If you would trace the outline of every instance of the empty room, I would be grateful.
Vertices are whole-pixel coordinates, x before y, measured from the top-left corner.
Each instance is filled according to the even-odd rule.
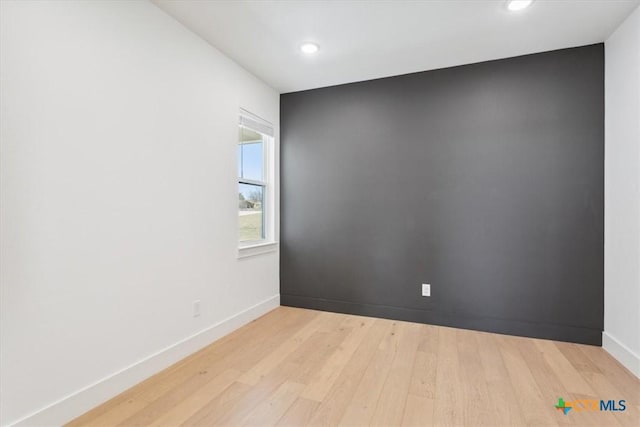
[[[0,426],[492,426],[640,426],[640,0],[0,0]]]

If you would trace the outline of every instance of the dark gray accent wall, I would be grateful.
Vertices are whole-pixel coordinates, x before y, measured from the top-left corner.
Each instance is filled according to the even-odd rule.
[[[287,305],[600,345],[603,326],[603,173],[604,139],[604,45],[594,45],[281,95],[281,301]],[[421,283],[431,283],[432,297],[421,297]]]

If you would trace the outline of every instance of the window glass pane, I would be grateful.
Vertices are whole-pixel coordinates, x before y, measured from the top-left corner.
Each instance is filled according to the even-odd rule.
[[[260,134],[244,127],[240,127],[240,140],[238,157],[239,161],[239,177],[246,179],[257,181],[264,181],[264,175],[263,166],[264,162],[263,157],[264,153],[263,136]]]
[[[264,186],[239,183],[239,234],[241,242],[261,240],[265,238],[263,205],[264,205]]]

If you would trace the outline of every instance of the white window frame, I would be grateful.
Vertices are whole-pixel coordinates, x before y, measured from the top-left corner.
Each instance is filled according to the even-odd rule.
[[[240,112],[239,129],[243,127],[255,132],[260,133],[263,137],[263,181],[241,178],[237,170],[237,185],[246,184],[259,186],[263,187],[263,227],[264,239],[240,242],[239,223],[237,227],[238,233],[238,257],[243,258],[270,252],[277,251],[277,243],[275,239],[276,226],[275,221],[276,212],[275,182],[275,137],[273,125],[267,121],[241,108]],[[235,143],[240,145],[240,140]]]

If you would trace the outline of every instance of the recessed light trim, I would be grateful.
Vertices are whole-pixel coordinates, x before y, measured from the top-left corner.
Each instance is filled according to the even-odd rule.
[[[300,44],[300,49],[303,53],[308,54],[314,54],[319,51],[319,47],[316,43],[306,42],[301,45]]]
[[[533,2],[533,0],[509,0],[507,3],[507,8],[511,11],[519,11],[524,9],[530,6]]]

